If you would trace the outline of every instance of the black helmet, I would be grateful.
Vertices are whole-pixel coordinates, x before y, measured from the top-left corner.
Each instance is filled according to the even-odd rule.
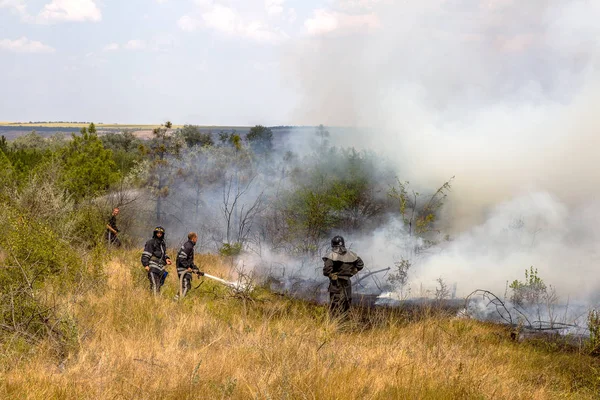
[[[331,240],[331,247],[343,247],[345,246],[345,242],[343,237],[338,235],[335,235]]]
[[[154,229],[153,233],[153,237],[157,238],[157,233],[161,232],[163,234],[163,238],[164,238],[165,232],[164,228],[162,226],[158,226]]]

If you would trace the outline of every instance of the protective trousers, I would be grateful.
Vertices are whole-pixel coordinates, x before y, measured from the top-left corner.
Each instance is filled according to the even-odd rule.
[[[191,289],[192,274],[189,272],[185,271],[185,270],[180,272],[178,269],[178,276],[180,284],[179,292],[181,297],[184,297]]]
[[[161,288],[164,283],[166,276],[166,271],[161,270],[151,267],[148,273],[148,277],[150,284],[150,289],[154,294],[158,294]]]
[[[350,280],[345,280],[339,279],[330,281],[329,291],[330,293],[330,301],[329,310],[331,318],[346,317],[351,305],[352,290]]]

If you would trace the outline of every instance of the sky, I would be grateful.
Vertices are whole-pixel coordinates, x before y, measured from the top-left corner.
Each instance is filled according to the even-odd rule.
[[[0,86],[4,89],[0,102],[0,121],[59,120],[92,121],[108,123],[157,123],[169,119],[178,124],[186,123],[227,125],[278,124],[289,123],[297,100],[296,89],[286,83],[279,68],[282,48],[292,41],[317,35],[331,29],[330,1],[313,0],[0,0]]]
[[[397,124],[384,109],[391,103],[414,119],[416,105],[449,120],[458,120],[501,102],[515,108],[547,102],[568,103],[584,82],[585,72],[597,54],[599,5],[589,0],[532,0],[525,2],[513,0],[45,0],[0,0],[0,83],[3,93],[0,105],[0,121],[71,120],[113,123],[157,123],[169,119],[178,124],[186,123],[228,125],[324,124],[374,126],[383,118]]]
[[[372,150],[394,163],[399,179],[408,180],[417,191],[435,189],[455,175],[445,211],[454,240],[421,268],[422,278],[430,282],[441,276],[466,282],[500,282],[521,277],[524,269],[534,264],[552,284],[562,283],[566,294],[582,289],[597,294],[600,255],[600,175],[598,171],[600,80],[600,2],[595,0],[105,0],[0,0],[0,121],[67,120],[118,123],[156,124],[169,120],[176,124],[226,125],[327,125],[359,127],[331,138],[333,144]],[[368,248],[375,249],[388,239],[382,227],[381,240]]]

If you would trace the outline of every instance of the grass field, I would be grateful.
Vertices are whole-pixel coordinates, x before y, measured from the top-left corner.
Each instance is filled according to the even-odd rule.
[[[175,280],[171,275],[161,295],[154,299],[148,292],[146,279],[139,265],[139,251],[116,254],[107,264],[108,288],[101,293],[89,294],[72,305],[79,326],[78,349],[61,361],[48,348],[24,357],[11,356],[11,349],[5,349],[0,371],[0,398],[5,399],[525,399],[597,399],[600,392],[600,362],[596,358],[549,343],[520,343],[513,341],[505,327],[440,315],[430,308],[411,314],[355,310],[349,321],[342,324],[328,320],[325,306],[294,300],[260,289],[249,297],[235,297],[221,285],[208,280],[181,302],[174,302]],[[209,273],[225,276],[228,269],[217,256],[197,256],[198,264]]]

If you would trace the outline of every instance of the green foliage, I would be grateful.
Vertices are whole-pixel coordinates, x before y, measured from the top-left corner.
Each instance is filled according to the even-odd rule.
[[[10,143],[10,148],[14,150],[25,149],[33,149],[42,150],[46,148],[48,144],[44,138],[40,135],[35,132],[37,131],[33,131],[28,134],[18,137]]]
[[[271,129],[261,125],[257,125],[250,129],[249,133],[246,135],[246,139],[255,153],[259,154],[263,154],[267,153],[272,150],[273,142],[273,134]]]
[[[46,159],[51,157],[53,149],[57,147],[57,140],[48,141],[34,131],[26,135],[19,137],[11,142],[7,142],[3,136],[0,145],[0,149],[8,159],[12,167],[13,178],[15,179],[15,187],[18,187],[23,180],[27,178],[28,174]]]
[[[20,182],[24,180],[35,169],[46,160],[52,156],[52,152],[48,149],[26,148],[16,148],[8,151],[6,154],[12,165],[14,170],[16,179]]]
[[[149,144],[149,148],[144,149],[150,164],[146,183],[150,188],[156,200],[156,222],[159,223],[164,219],[163,200],[169,196],[170,185],[173,181],[174,177],[173,159],[178,158],[183,144],[178,138],[170,134],[169,129],[173,126],[168,120],[165,124],[158,127],[153,130],[153,138]]]
[[[109,133],[100,137],[104,147],[112,151],[113,160],[123,175],[127,173],[134,167],[134,165],[143,158],[139,148],[142,143],[133,133],[126,131],[122,133]]]
[[[588,312],[588,327],[590,334],[588,341],[588,348],[590,353],[595,355],[600,354],[600,313],[594,309]]]
[[[407,259],[402,258],[401,260],[394,262],[394,267],[393,271],[388,278],[388,281],[399,289],[401,295],[405,296],[404,290],[408,282],[408,273],[412,265],[411,261]]]
[[[114,183],[120,179],[120,174],[112,157],[112,152],[104,148],[102,142],[95,133],[95,127],[91,123],[88,133],[85,128],[82,128],[82,135],[73,135],[72,140],[62,153],[62,158],[64,165],[64,170],[63,183],[64,187],[78,199],[96,195],[108,189]]]
[[[236,256],[240,254],[242,250],[242,244],[238,242],[234,243],[224,243],[219,249],[219,253],[224,256]]]
[[[101,209],[90,204],[81,205],[72,213],[68,217],[70,226],[69,237],[71,243],[79,247],[87,249],[91,249],[104,239],[103,235],[106,228],[105,214]]]
[[[434,193],[429,195],[420,193],[413,190],[409,190],[409,181],[403,182],[397,179],[396,186],[391,186],[388,191],[388,196],[397,202],[398,211],[399,211],[405,224],[408,228],[410,235],[415,234],[422,236],[430,232],[435,232],[435,226],[438,212],[442,207],[447,196],[447,192],[451,189],[451,181],[455,178],[453,177],[439,187]]]
[[[48,298],[46,288],[49,284],[57,294],[62,292],[81,279],[81,274],[85,269],[79,253],[75,251],[58,237],[49,226],[34,220],[3,203],[0,207],[0,222],[3,227],[3,233],[0,237],[0,265],[0,285],[3,289],[0,293],[0,324],[11,337],[22,337],[28,344],[33,344],[42,339],[49,337],[62,348],[72,340],[73,328],[72,321],[58,309],[52,298]]]
[[[279,200],[279,207],[285,219],[286,231],[290,240],[294,238],[304,238],[299,250],[312,252],[318,250],[318,243],[333,229],[348,231],[358,230],[377,223],[378,219],[386,208],[386,198],[379,194],[383,189],[387,175],[381,171],[375,157],[371,153],[358,152],[354,149],[346,149],[328,148],[317,152],[302,163],[311,167],[302,170],[297,169],[291,172],[293,188]]]
[[[547,287],[543,280],[538,276],[538,272],[532,265],[529,270],[525,270],[525,281],[514,280],[508,287],[513,290],[510,300],[516,305],[523,306],[539,304],[543,300],[544,300],[547,293]]]
[[[0,150],[0,201],[9,201],[9,194],[12,190],[15,182],[14,171],[13,167],[9,159],[5,154],[3,150]]]
[[[199,128],[199,127],[191,125],[184,125],[184,127],[178,130],[177,134],[181,136],[189,148],[192,148],[196,146],[202,147],[209,146],[213,146],[214,142],[210,133],[202,133]]]
[[[130,152],[135,152],[141,143],[141,142],[131,131],[126,131],[122,133],[115,133],[111,132],[104,135],[100,138],[105,148],[113,151],[114,152],[119,151]]]

